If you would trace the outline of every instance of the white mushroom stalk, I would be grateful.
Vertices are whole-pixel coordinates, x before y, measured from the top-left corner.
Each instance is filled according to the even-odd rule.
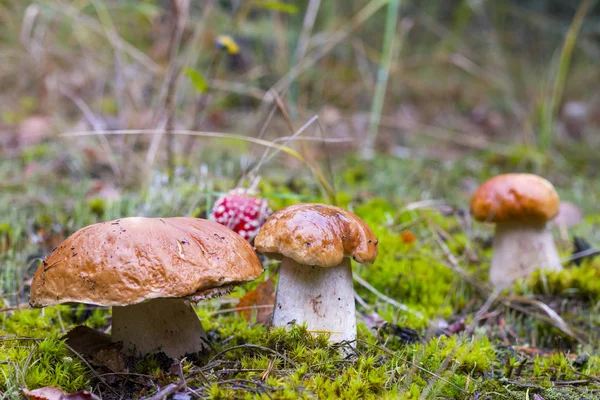
[[[157,351],[162,351],[170,357],[174,358],[201,352],[207,347],[207,337],[199,319],[188,300],[178,299],[160,298],[138,304],[112,308],[112,342],[123,342],[123,351],[127,354],[145,354]]]
[[[527,276],[538,269],[557,271],[563,268],[551,233],[546,223],[504,223],[497,224],[493,241],[493,252],[490,270],[490,282],[496,287],[507,287],[516,280]]]
[[[157,351],[162,351],[170,357],[175,358],[202,352],[209,347],[206,333],[192,305],[202,300],[218,297],[228,294],[234,289],[235,285],[228,284],[219,287],[201,291],[191,296],[180,298],[159,298],[132,305],[122,306],[113,306],[112,311],[112,320],[111,341],[116,342],[122,342],[123,350],[125,354],[142,355]]]
[[[282,262],[280,272],[273,315],[273,326],[284,326],[293,321],[300,323],[305,322],[311,332],[329,334],[332,342],[352,341],[356,340],[356,328],[355,305],[351,265],[350,259],[346,258],[337,266],[325,268],[317,266],[308,266],[300,264],[289,258],[284,258]]]

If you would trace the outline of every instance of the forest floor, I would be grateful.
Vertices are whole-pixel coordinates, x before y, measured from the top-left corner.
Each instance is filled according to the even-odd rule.
[[[592,251],[600,248],[600,190],[598,66],[597,2],[436,2],[404,2],[380,0],[339,2],[223,1],[108,1],[0,0],[0,341],[0,399],[20,399],[28,391],[52,386],[77,395],[37,395],[49,399],[210,398],[217,399],[278,398],[535,400],[600,399],[600,260]],[[69,341],[85,327],[110,334],[111,309],[71,304],[31,310],[28,297],[33,275],[45,256],[69,235],[87,225],[129,216],[206,218],[219,194],[254,183],[274,211],[297,202],[335,203],[363,217],[379,239],[379,255],[372,265],[353,264],[359,336],[355,344],[330,345],[326,336],[301,326],[274,329],[268,326],[278,275],[278,262],[265,260],[263,276],[220,298],[200,302],[195,308],[212,345],[205,354],[176,361],[157,353],[141,359],[126,358],[114,347],[87,353]],[[543,176],[554,184],[563,204],[559,218],[549,224],[565,268],[559,272],[539,271],[498,293],[488,283],[494,226],[473,221],[468,208],[472,192],[488,178],[507,172],[528,172]]]
[[[3,307],[0,311],[0,396],[18,399],[22,390],[56,385],[69,393],[86,389],[104,398],[151,397],[165,389],[177,398],[368,398],[547,399],[600,398],[599,310],[600,304],[600,260],[586,258],[573,260],[575,237],[594,244],[600,242],[600,215],[594,207],[600,194],[596,178],[581,172],[581,162],[568,162],[559,157],[537,159],[518,147],[508,157],[485,151],[470,152],[460,159],[377,157],[367,162],[349,154],[330,159],[337,204],[355,212],[367,222],[379,238],[379,255],[374,265],[354,265],[359,334],[355,349],[329,345],[326,336],[308,332],[304,326],[294,326],[290,330],[269,328],[268,323],[277,277],[277,263],[267,263],[263,276],[222,298],[201,302],[196,310],[211,341],[211,350],[197,359],[171,360],[162,354],[129,360],[112,351],[100,356],[72,352],[63,336],[80,324],[110,333],[110,309],[70,304],[29,310],[28,289],[39,262],[67,235],[88,224],[132,215],[205,217],[216,197],[233,186],[236,166],[231,144],[206,146],[199,156],[205,163],[190,163],[179,168],[170,181],[165,174],[155,173],[148,186],[137,190],[117,189],[97,176],[111,173],[107,163],[89,157],[89,137],[65,150],[58,140],[14,152],[2,162],[3,194],[0,205],[0,258]],[[469,219],[468,198],[477,185],[497,173],[513,170],[541,172],[554,183],[564,202],[576,204],[583,217],[567,217],[565,223],[551,225],[565,267],[563,271],[536,273],[503,293],[493,292],[487,282],[493,227]],[[258,189],[275,210],[296,202],[328,202],[307,169],[286,170],[291,163],[286,155],[278,155],[265,170]],[[248,144],[237,144],[239,152]]]

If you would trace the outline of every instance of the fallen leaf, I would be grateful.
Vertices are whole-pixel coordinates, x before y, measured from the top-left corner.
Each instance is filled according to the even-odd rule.
[[[77,353],[91,357],[93,364],[103,366],[114,372],[123,372],[127,370],[125,359],[121,352],[122,347],[122,343],[113,343],[109,335],[85,326],[77,326],[65,334],[61,339],[66,339],[66,343]]]
[[[85,390],[70,394],[59,388],[50,386],[32,390],[22,389],[23,394],[29,399],[38,400],[100,400],[99,397]]]
[[[512,346],[513,350],[527,354],[534,355],[545,355],[544,351],[539,349],[535,348],[520,346]]]
[[[43,388],[37,389],[30,391],[26,389],[22,390],[24,395],[31,399],[40,400],[44,400],[42,399],[49,400],[60,399],[66,393],[61,389],[54,387],[45,387]]]
[[[97,351],[93,358],[93,362],[101,365],[107,368],[111,371],[116,373],[121,372],[127,372],[126,362],[124,357],[121,351],[122,349],[122,343],[114,343],[107,347],[101,349]]]
[[[254,313],[256,312],[256,322],[262,324],[267,324],[271,319],[275,297],[273,278],[271,277],[264,282],[260,283],[255,290],[251,290],[244,295],[236,306],[241,309],[236,312],[244,317],[247,321],[251,321]]]
[[[415,242],[416,238],[416,237],[412,232],[408,231],[405,231],[400,234],[400,236],[401,240],[405,243],[410,245],[411,244]]]
[[[111,340],[110,336],[94,329],[81,325],[72,329],[64,335],[61,339],[64,339],[69,346],[76,352],[89,356],[93,356],[101,349],[111,345]]]

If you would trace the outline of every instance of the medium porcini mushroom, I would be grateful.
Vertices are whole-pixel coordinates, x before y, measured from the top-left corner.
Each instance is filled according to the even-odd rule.
[[[496,224],[490,273],[490,282],[497,288],[507,287],[517,279],[525,276],[537,269],[561,270],[562,266],[551,233],[547,227],[547,222],[557,215],[559,208],[559,197],[552,184],[544,178],[532,174],[518,173],[509,173],[491,178],[478,188],[472,197],[470,206],[473,216],[478,220]]]
[[[206,334],[190,303],[228,293],[235,285],[256,279],[262,272],[262,265],[249,243],[229,229],[215,222],[196,218],[156,218],[132,217],[92,225],[79,230],[62,242],[40,265],[32,281],[30,303],[32,307],[44,307],[50,305],[74,302],[113,307],[112,318],[112,341],[122,341],[124,352],[131,354],[144,354],[160,350],[174,358],[202,351],[206,346]]]
[[[273,326],[284,326],[293,321],[300,323],[306,322],[309,330],[329,333],[331,342],[352,341],[356,340],[356,322],[353,283],[350,257],[361,263],[369,263],[374,261],[378,253],[377,240],[366,223],[353,213],[334,206],[319,204],[297,204],[285,208],[273,214],[265,223],[255,239],[255,247],[261,252],[273,258],[282,258],[273,316]]]

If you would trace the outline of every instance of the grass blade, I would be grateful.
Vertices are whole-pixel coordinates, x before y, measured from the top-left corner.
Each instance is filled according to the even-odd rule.
[[[375,93],[371,111],[369,127],[363,150],[363,156],[370,158],[374,155],[374,146],[380,123],[387,84],[394,50],[397,22],[400,6],[400,0],[390,0],[387,11],[387,15],[383,45],[383,51],[381,57],[378,73],[378,77],[375,89]]]
[[[582,0],[579,5],[575,15],[569,28],[558,60],[558,66],[554,80],[553,90],[549,102],[544,105],[541,111],[541,122],[539,140],[539,146],[542,151],[550,150],[553,142],[554,134],[553,123],[558,110],[558,107],[561,101],[575,45],[584,20],[592,2],[591,0]]]

